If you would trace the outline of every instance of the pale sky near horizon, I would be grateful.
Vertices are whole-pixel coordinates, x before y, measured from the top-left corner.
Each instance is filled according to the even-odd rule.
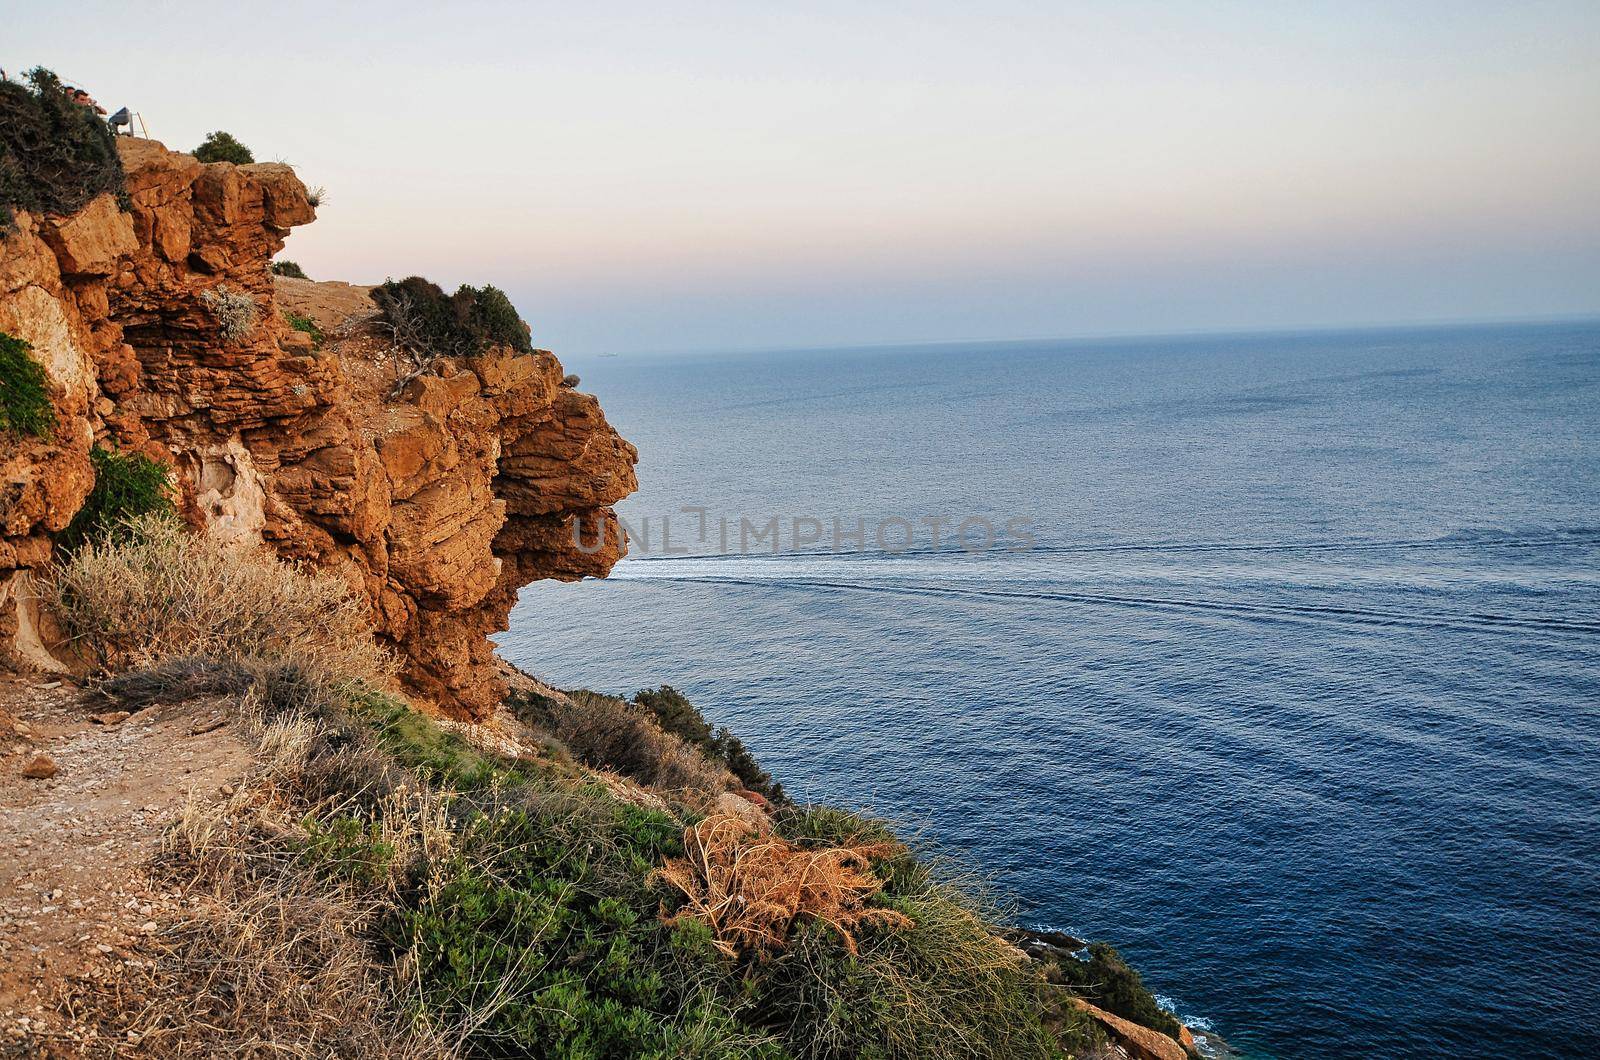
[[[1428,2],[736,4],[59,4],[9,0],[0,37],[0,64],[11,74],[40,63],[85,86],[105,104],[141,110],[155,138],[187,150],[215,127],[232,131],[264,161],[282,157],[329,194],[316,224],[295,231],[285,252],[315,277],[367,282],[419,272],[446,285],[492,282],[508,290],[542,345],[569,354],[1125,334],[1600,314],[1600,3],[1546,0],[1522,3]]]

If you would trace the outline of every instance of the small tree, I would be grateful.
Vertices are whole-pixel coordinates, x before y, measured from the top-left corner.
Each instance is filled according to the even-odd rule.
[[[194,150],[193,155],[202,163],[228,162],[240,165],[250,164],[255,161],[253,154],[249,148],[227,132],[219,130],[209,134],[201,145]]]

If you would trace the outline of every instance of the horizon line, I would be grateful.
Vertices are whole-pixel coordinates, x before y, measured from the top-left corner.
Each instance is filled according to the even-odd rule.
[[[1357,332],[1390,332],[1600,323],[1600,308],[1583,312],[1512,317],[1450,318],[1418,321],[1299,325],[1279,327],[1228,327],[1163,331],[1113,331],[1072,335],[1048,334],[1004,338],[972,337],[870,342],[734,347],[660,347],[626,350],[606,350],[590,353],[562,354],[563,359],[584,358],[693,356],[717,357],[860,350],[870,351],[978,344],[1017,345],[1049,342],[1075,344],[1124,341],[1248,337],[1295,336]]]

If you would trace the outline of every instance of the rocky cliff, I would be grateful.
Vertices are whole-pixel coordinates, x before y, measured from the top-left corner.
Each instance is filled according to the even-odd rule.
[[[377,634],[401,654],[406,682],[450,712],[480,716],[503,696],[487,635],[503,628],[518,588],[536,579],[604,575],[622,554],[619,540],[588,554],[574,545],[572,520],[590,527],[634,487],[636,451],[609,426],[595,398],[563,384],[563,369],[551,352],[492,349],[482,356],[449,359],[387,400],[394,376],[366,289],[275,280],[268,267],[293,227],[313,221],[315,210],[300,179],[284,164],[205,164],[148,140],[120,140],[130,209],[105,194],[69,217],[18,215],[13,229],[0,235],[0,331],[28,341],[47,375],[57,423],[47,438],[0,436],[0,645],[18,662],[51,666],[50,644],[30,599],[33,580],[94,484],[89,452],[94,445],[141,451],[173,469],[181,512],[194,526],[231,540],[265,543],[285,557],[337,571],[369,601]],[[329,331],[321,345],[286,324],[280,309],[297,307]]]

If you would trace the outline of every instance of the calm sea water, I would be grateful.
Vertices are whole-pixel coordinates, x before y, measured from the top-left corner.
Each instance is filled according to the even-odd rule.
[[[673,515],[671,544],[698,555],[636,554],[604,581],[527,588],[501,645],[510,659],[558,684],[624,691],[669,682],[740,734],[795,795],[876,809],[967,855],[1023,900],[1022,919],[1114,942],[1176,1007],[1255,1056],[1580,1056],[1600,1019],[1600,324],[1137,341],[961,345],[720,357],[594,359],[574,366],[640,454],[641,491],[622,510],[633,525]],[[794,553],[747,555],[719,555],[718,517],[762,525],[773,516],[867,521],[866,548]],[[925,517],[1032,518],[1033,547],[974,550],[931,540]],[[707,508],[710,533],[700,542],[685,506]]]

